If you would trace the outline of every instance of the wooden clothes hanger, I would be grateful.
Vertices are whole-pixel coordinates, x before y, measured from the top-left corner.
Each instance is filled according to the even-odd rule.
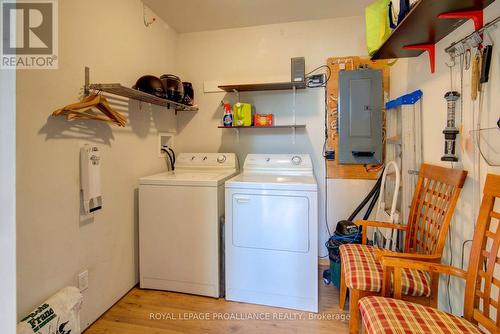
[[[95,94],[83,98],[80,102],[68,105],[63,108],[57,110],[52,114],[55,116],[65,116],[69,119],[89,119],[112,122],[120,126],[125,126],[127,119],[119,113],[113,110],[107,101],[105,97]],[[94,107],[101,111],[106,117],[89,112]]]
[[[80,119],[88,119],[111,122],[120,126],[124,127],[127,121],[126,117],[119,113],[113,110],[105,97],[98,94],[93,94],[83,98],[80,102],[74,103],[57,110],[52,113],[53,116],[66,116],[67,120]],[[96,114],[91,112],[92,107],[98,109],[105,116]]]

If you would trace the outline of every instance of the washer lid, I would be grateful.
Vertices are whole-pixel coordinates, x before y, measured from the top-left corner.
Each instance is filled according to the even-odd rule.
[[[268,190],[281,190],[304,191],[317,191],[318,187],[315,179],[313,175],[276,174],[274,173],[242,173],[225,182],[225,188],[253,189]]]
[[[139,180],[140,185],[160,185],[193,186],[217,186],[222,184],[237,173],[237,170],[233,169],[204,170],[196,169],[186,169],[184,168],[175,170],[141,178]]]

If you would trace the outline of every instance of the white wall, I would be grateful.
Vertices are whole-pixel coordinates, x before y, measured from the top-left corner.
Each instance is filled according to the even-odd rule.
[[[204,82],[238,83],[284,81],[290,81],[290,57],[305,56],[307,72],[325,63],[329,56],[365,55],[364,20],[361,16],[345,18],[299,22],[184,34],[179,34],[178,63],[182,80],[192,81],[195,89],[195,99],[201,109],[196,116],[179,116],[180,133],[178,139],[180,151],[236,152],[242,165],[247,153],[306,153],[311,154],[317,179],[320,186],[320,254],[325,255],[326,251],[323,245],[327,238],[325,226],[325,180],[325,171],[322,153],[324,138],[324,89],[297,90],[297,124],[307,124],[306,130],[297,130],[296,144],[293,144],[292,129],[281,129],[241,130],[238,144],[235,130],[217,129],[222,117],[221,100],[236,102],[236,94],[216,93],[203,93]],[[330,225],[334,228],[337,221],[346,217],[368,191],[373,181],[329,180],[329,203],[333,203],[329,216]],[[276,124],[292,123],[292,91],[275,92],[250,92],[241,94],[241,101],[254,104],[258,113],[275,113]],[[352,203],[342,200],[347,193],[353,198]]]
[[[14,70],[0,70],[0,174],[0,203],[2,203],[2,208],[0,211],[0,252],[1,256],[0,267],[0,332],[5,333],[14,333],[16,322],[16,267],[15,194],[16,156],[15,147],[16,121],[15,96],[16,74]]]
[[[424,161],[449,167],[451,163],[444,163],[439,160],[443,154],[444,138],[442,132],[446,123],[446,102],[443,95],[450,90],[450,70],[445,64],[449,59],[444,50],[447,46],[470,33],[473,29],[473,23],[469,21],[437,44],[436,49],[436,72],[431,75],[427,54],[414,58],[399,61],[391,70],[392,90],[392,96],[396,97],[419,88],[424,92],[423,103],[423,131]],[[486,173],[500,173],[500,168],[488,167],[483,160],[480,166],[480,179],[474,176],[473,157],[469,131],[472,127],[472,105],[470,97],[470,71],[465,71],[463,82],[463,123],[464,127],[462,139],[467,149],[462,153],[460,162],[454,165],[469,171],[469,175],[457,206],[454,220],[451,227],[452,244],[447,241],[444,263],[449,263],[450,259],[449,247],[452,247],[453,262],[454,266],[460,266],[462,244],[465,240],[472,239],[474,224],[476,218],[478,205],[472,203],[477,202],[482,190],[476,190],[479,195],[475,196],[473,188],[475,183],[484,183]],[[500,99],[498,93],[500,86],[500,53],[497,45],[494,49],[489,83],[485,92],[484,111],[482,127],[494,127],[500,115]],[[458,314],[462,314],[464,285],[458,280],[453,279],[450,292],[453,311]],[[485,10],[485,22],[488,22],[500,15],[500,2],[496,1]],[[448,310],[448,300],[445,281],[442,281],[440,293],[440,307]],[[460,67],[458,63],[453,72],[453,89],[460,91]],[[490,137],[482,137],[489,140],[497,152],[500,139],[498,131],[490,132]],[[500,42],[500,33],[499,29],[492,29],[491,36],[498,46]],[[470,242],[465,247],[465,269],[467,266],[468,254],[470,250]],[[500,162],[500,154],[490,154],[495,158],[497,163]]]
[[[77,273],[88,268],[90,287],[84,294],[82,325],[86,326],[99,316],[138,282],[137,215],[137,178],[164,170],[165,162],[156,155],[157,131],[176,130],[175,112],[145,105],[139,111],[139,104],[132,101],[129,106],[116,107],[129,117],[128,126],[121,128],[96,121],[69,122],[62,118],[49,117],[53,110],[78,100],[84,81],[84,65],[90,66],[92,83],[106,83],[119,82],[130,87],[141,74],[175,73],[176,33],[160,20],[149,28],[144,27],[142,2],[138,0],[118,0],[98,1],[63,0],[59,2],[59,70],[18,71],[17,96],[17,210],[18,255],[18,316],[22,317],[45,299],[64,286],[77,284]],[[92,220],[80,216],[79,179],[79,149],[85,142],[100,145],[102,157],[101,175],[104,207]]]

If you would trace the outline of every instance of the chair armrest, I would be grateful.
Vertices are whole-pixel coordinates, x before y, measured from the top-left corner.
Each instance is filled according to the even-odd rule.
[[[442,256],[437,254],[433,255],[429,255],[410,253],[406,253],[394,252],[381,249],[376,249],[375,252],[376,257],[379,262],[382,262],[382,259],[387,257],[404,259],[409,260],[429,262],[439,262]]]
[[[407,226],[406,225],[390,223],[378,221],[360,220],[353,222],[357,225],[363,226],[380,227],[396,229],[401,230],[406,230]]]
[[[384,272],[387,267],[393,268],[394,272],[394,298],[401,299],[402,293],[402,284],[401,275],[402,269],[414,269],[433,273],[437,273],[455,276],[466,280],[467,272],[461,269],[447,265],[445,265],[438,263],[419,261],[415,261],[402,258],[388,257],[382,257],[381,263],[384,267]],[[387,287],[384,286],[383,290],[387,292]],[[386,281],[384,280],[384,285]]]
[[[390,223],[378,221],[360,220],[354,222],[356,225],[365,227],[375,227],[388,228],[400,230],[407,230],[407,226],[406,225]],[[367,241],[367,239],[366,228],[364,228],[362,234],[362,244],[366,245]]]

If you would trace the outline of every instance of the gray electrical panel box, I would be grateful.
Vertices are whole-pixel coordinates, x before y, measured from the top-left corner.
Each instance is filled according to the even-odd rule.
[[[379,164],[382,160],[382,105],[383,101],[382,70],[364,69],[351,71],[342,71],[339,73],[338,128],[339,141],[338,146],[338,159],[340,164]]]

